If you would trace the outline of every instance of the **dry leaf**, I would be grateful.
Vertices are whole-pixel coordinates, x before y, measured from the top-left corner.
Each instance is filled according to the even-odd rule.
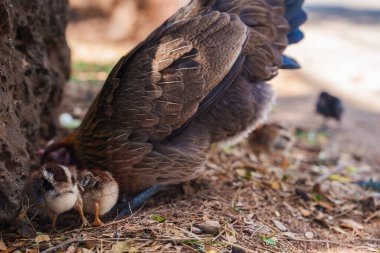
[[[297,214],[295,209],[286,202],[284,200],[283,204],[289,211],[293,217],[297,216],[299,214]]]
[[[230,233],[226,233],[226,234],[222,236],[225,240],[231,243],[236,243],[237,241],[236,237],[234,237],[236,236]]]
[[[107,251],[109,253],[116,253],[129,252],[131,249],[132,251],[131,242],[125,241],[121,242],[118,242],[113,245],[112,246],[111,250]]]
[[[182,252],[181,251],[183,248],[183,246],[174,246],[174,247],[178,252]]]
[[[376,249],[378,248],[377,244],[373,243],[367,243],[369,242],[365,243],[367,248],[365,249],[372,252],[380,252]]]
[[[288,192],[289,190],[288,184],[284,183],[285,182],[280,182],[281,190],[285,192]]]
[[[379,252],[377,248],[378,247],[367,247],[369,246],[365,247],[366,250],[372,252]]]
[[[281,221],[277,220],[273,220],[273,222],[277,228],[281,231],[287,231],[287,228],[286,227]]]
[[[167,243],[163,248],[164,249],[170,249],[173,245],[171,243]]]
[[[329,223],[326,219],[323,213],[318,211],[318,212],[313,213],[314,217],[315,220],[319,222],[323,225],[328,228],[330,228],[330,224]]]
[[[50,235],[43,234],[41,235],[37,235],[39,236],[35,237],[35,241],[38,243],[45,242],[47,242],[51,240],[49,236]]]
[[[27,248],[26,253],[39,253],[39,250],[37,249],[28,249]]]
[[[318,201],[317,204],[318,205],[326,209],[331,212],[332,212],[334,211],[334,207],[329,203],[325,201]]]
[[[345,232],[342,228],[338,227],[332,227],[332,229],[336,232],[341,233],[347,235],[346,230]]]
[[[280,182],[276,181],[271,181],[270,184],[271,188],[275,190],[280,190],[281,189],[281,185]]]
[[[365,223],[367,223],[371,220],[375,218],[380,217],[380,210],[376,212],[367,218],[365,219]]]
[[[71,246],[70,245],[66,251],[66,253],[75,253],[76,251],[76,247],[72,245]]]
[[[329,176],[329,179],[335,181],[344,182],[342,183],[347,183],[351,182],[351,179],[347,177],[336,174],[333,174]]]
[[[300,211],[302,216],[306,217],[310,217],[311,216],[311,212],[310,211],[305,209],[306,208],[300,207],[299,206],[299,211]]]
[[[298,236],[294,233],[290,232],[285,232],[281,234],[284,236],[292,239],[296,239],[297,237]]]
[[[345,220],[341,220],[340,225],[340,226],[344,228],[355,229],[364,229],[364,226],[361,224],[353,220],[349,219],[343,219]]]

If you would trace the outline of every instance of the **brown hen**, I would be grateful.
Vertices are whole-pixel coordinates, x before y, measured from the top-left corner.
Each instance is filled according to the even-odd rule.
[[[244,0],[194,0],[178,11],[132,51],[120,59],[108,77],[103,87],[88,111],[79,129],[68,136],[62,138],[46,150],[43,160],[55,149],[66,147],[76,163],[85,168],[100,168],[111,171],[118,183],[121,193],[130,196],[152,187],[183,182],[194,178],[202,173],[202,165],[206,158],[206,152],[210,144],[253,130],[256,124],[264,120],[273,102],[273,93],[270,87],[265,81],[275,76],[279,67],[291,68],[298,67],[296,63],[281,54],[288,44],[287,36],[290,42],[296,42],[303,37],[298,27],[307,18],[301,8],[302,0]]]

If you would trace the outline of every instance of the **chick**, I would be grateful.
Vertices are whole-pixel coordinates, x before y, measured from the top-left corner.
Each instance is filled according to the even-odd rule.
[[[111,209],[116,203],[118,199],[119,191],[119,187],[117,183],[113,177],[109,172],[101,170],[84,170],[79,172],[78,179],[80,183],[80,187],[82,188],[82,195],[84,206],[85,213],[86,212],[94,214],[94,220],[92,223],[93,226],[100,226],[104,223],[98,218],[111,210]]]
[[[259,127],[253,132],[249,135],[248,140],[248,144],[251,151],[256,155],[259,160],[261,160],[261,155],[270,156],[276,159],[276,158],[281,157],[282,161],[281,167],[284,169],[288,166],[288,162],[287,158],[289,150],[290,150],[294,143],[294,136],[289,130],[282,126],[273,122],[272,124],[265,124]]]
[[[327,119],[331,118],[335,119],[339,124],[344,110],[343,104],[339,98],[335,97],[324,91],[322,92],[321,92],[318,98],[316,105],[316,112],[324,117],[324,121],[322,126],[325,127]]]
[[[52,231],[56,231],[56,222],[58,215],[73,208],[75,208],[79,213],[81,217],[83,225],[89,225],[83,213],[83,203],[80,194],[77,181],[73,173],[67,167],[60,165],[50,165],[43,165],[40,169],[31,172],[28,182],[28,191],[32,198],[39,204],[42,209],[52,220],[52,226],[51,224]]]

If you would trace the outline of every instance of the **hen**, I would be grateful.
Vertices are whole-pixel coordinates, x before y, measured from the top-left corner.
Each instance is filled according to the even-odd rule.
[[[316,112],[324,117],[324,121],[323,125],[325,125],[328,118],[332,118],[339,122],[340,122],[344,109],[343,104],[339,98],[332,95],[324,91],[322,92],[321,92],[318,98],[316,106]]]
[[[138,204],[165,185],[179,183],[195,178],[201,174],[207,151],[210,144],[252,131],[258,123],[264,120],[274,100],[274,95],[271,88],[265,81],[275,77],[279,68],[297,68],[298,64],[292,59],[281,54],[288,44],[298,42],[304,36],[298,27],[306,20],[306,14],[301,10],[303,0],[194,0],[178,11],[128,54],[120,59],[109,75],[103,87],[89,109],[79,129],[67,136],[60,139],[48,148],[43,157],[44,161],[52,151],[65,147],[70,153],[74,162],[85,168],[100,168],[111,171],[118,182],[121,194],[132,196],[143,191],[142,195],[137,196],[132,203]]]

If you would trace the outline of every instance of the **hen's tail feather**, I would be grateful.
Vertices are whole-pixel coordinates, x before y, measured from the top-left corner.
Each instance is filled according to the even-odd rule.
[[[296,60],[292,58],[285,55],[283,55],[282,58],[282,64],[281,68],[284,69],[299,69],[300,67],[300,66]]]
[[[287,38],[288,38],[288,42],[289,44],[293,44],[298,42],[302,40],[304,37],[304,35],[302,31],[301,32],[299,28],[297,28],[288,33]]]
[[[285,12],[285,16],[287,20],[290,20],[299,15],[299,14],[302,10],[302,6],[304,2],[304,0],[285,0],[285,5],[286,9]]]
[[[302,32],[299,28],[307,19],[307,15],[302,9],[303,4],[305,0],[285,0],[285,5],[286,9],[284,15],[287,20],[289,24],[290,30],[287,36],[289,44],[293,44],[299,42],[304,38],[304,34]],[[283,54],[281,69],[297,69],[301,66],[293,59]]]

